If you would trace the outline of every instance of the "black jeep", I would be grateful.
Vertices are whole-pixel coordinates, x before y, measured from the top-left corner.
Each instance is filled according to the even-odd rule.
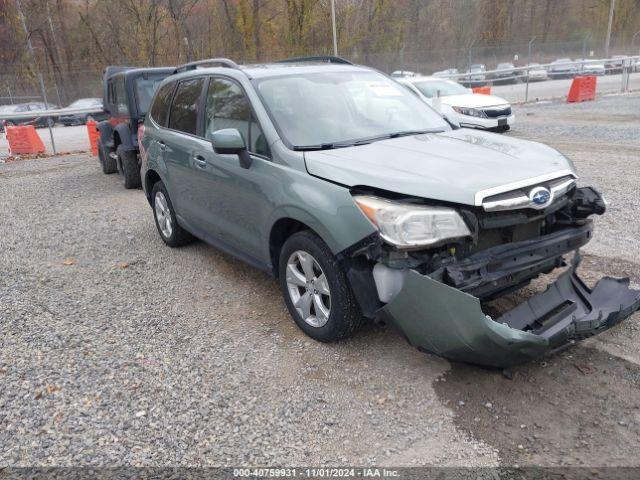
[[[103,172],[107,174],[119,172],[123,175],[125,189],[137,188],[141,187],[139,151],[137,131],[139,126],[143,124],[145,116],[152,98],[157,87],[164,78],[174,73],[175,67],[145,68],[110,66],[104,70],[103,95],[104,110],[109,114],[107,120],[100,122],[97,127],[100,134],[98,142],[98,153]]]

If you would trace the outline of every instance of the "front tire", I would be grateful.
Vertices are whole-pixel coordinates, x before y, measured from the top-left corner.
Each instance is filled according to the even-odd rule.
[[[137,158],[137,155],[135,151],[127,150],[123,145],[119,145],[117,149],[117,154],[118,156],[122,174],[124,179],[124,187],[127,189],[141,188],[141,180],[140,171]]]
[[[152,188],[151,197],[151,202],[156,226],[162,240],[169,246],[173,248],[179,247],[187,244],[193,241],[192,235],[181,227],[176,220],[175,212],[166,188],[162,182],[158,181]]]
[[[335,257],[325,243],[314,233],[308,230],[295,233],[285,242],[281,250],[279,262],[279,279],[282,292],[288,309],[295,322],[302,331],[315,340],[323,342],[331,342],[351,336],[362,325],[363,317],[346,276]]]

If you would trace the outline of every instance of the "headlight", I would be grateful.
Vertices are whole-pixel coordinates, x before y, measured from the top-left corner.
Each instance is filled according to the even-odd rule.
[[[470,236],[471,233],[460,215],[454,209],[442,207],[415,205],[387,200],[372,196],[354,196],[354,200],[363,213],[378,229],[382,238],[389,243],[399,248],[434,246],[448,240]]]
[[[486,118],[486,116],[484,112],[480,110],[472,108],[453,106],[454,111],[463,115],[471,116],[475,117]]]

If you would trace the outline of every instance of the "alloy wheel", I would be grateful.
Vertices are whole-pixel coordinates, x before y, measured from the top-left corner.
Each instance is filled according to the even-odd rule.
[[[331,296],[328,283],[325,274],[316,259],[307,252],[299,250],[292,253],[288,260],[286,270],[286,277],[287,289],[292,303],[303,320],[308,324],[317,328],[324,326],[329,320],[331,308]]]
[[[171,214],[166,197],[160,190],[156,194],[154,203],[155,207],[154,208],[158,225],[161,232],[166,239],[170,238],[172,234],[173,230]]]

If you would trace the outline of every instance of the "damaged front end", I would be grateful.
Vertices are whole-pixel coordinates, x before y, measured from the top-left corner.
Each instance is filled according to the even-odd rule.
[[[461,214],[470,228],[471,238],[423,250],[399,251],[374,236],[355,246],[342,256],[355,293],[365,314],[394,325],[413,346],[453,360],[493,367],[507,367],[537,359],[554,350],[599,333],[617,324],[640,308],[640,291],[629,289],[629,279],[602,278],[591,290],[578,276],[579,249],[590,240],[592,233],[591,215],[605,212],[604,200],[593,188],[576,189],[574,185],[550,206],[541,210],[517,210],[488,212],[484,209],[462,209]],[[572,264],[545,290],[498,317],[493,319],[482,311],[482,304],[521,288],[541,274],[566,266],[563,256],[575,252]],[[371,288],[378,294],[373,299]]]

